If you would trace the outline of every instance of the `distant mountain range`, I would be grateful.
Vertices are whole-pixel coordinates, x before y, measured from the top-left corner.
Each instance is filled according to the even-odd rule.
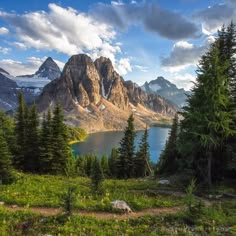
[[[156,94],[161,96],[169,100],[175,104],[179,107],[182,107],[186,102],[186,95],[190,95],[190,91],[187,91],[182,88],[181,89],[177,88],[177,86],[164,78],[164,77],[161,77],[161,76],[156,79],[149,82],[145,82],[144,85],[141,86],[142,90],[149,94]]]
[[[49,83],[50,81],[60,77],[61,72],[57,64],[49,56],[39,68],[33,75],[29,75],[17,76],[15,77],[11,75],[6,71],[0,67],[0,109],[5,110],[5,111],[15,109],[17,105],[17,95],[20,89],[22,91],[27,102],[33,102],[36,98],[41,92],[45,85]]]
[[[17,93],[22,90],[27,102],[37,101],[39,112],[44,113],[48,108],[52,108],[58,103],[62,104],[65,114],[67,123],[85,128],[90,132],[94,132],[104,130],[118,130],[123,129],[126,124],[126,120],[131,113],[134,115],[136,128],[144,128],[147,124],[158,123],[164,120],[171,120],[178,108],[172,101],[179,106],[184,103],[185,95],[185,90],[179,89],[173,84],[161,77],[159,77],[155,80],[145,84],[141,87],[131,81],[125,81],[114,69],[111,61],[107,58],[101,57],[94,61],[88,56],[84,54],[79,54],[71,57],[66,64],[62,72],[60,70],[57,64],[49,56],[34,74],[14,77],[4,70],[0,68],[0,108],[7,111],[15,109],[17,105]]]

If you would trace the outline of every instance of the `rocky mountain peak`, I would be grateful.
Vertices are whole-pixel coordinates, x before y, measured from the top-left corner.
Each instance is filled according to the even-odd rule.
[[[35,74],[37,77],[48,78],[49,80],[53,80],[59,77],[60,77],[61,72],[60,69],[53,59],[50,57],[48,57],[39,68],[38,71],[37,70]]]

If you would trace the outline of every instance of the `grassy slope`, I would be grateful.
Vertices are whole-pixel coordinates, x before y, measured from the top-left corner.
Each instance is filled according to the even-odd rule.
[[[66,191],[66,186],[71,185],[77,186],[77,193],[75,206],[80,209],[84,209],[110,211],[110,200],[119,199],[127,201],[134,210],[138,210],[146,208],[155,207],[174,206],[183,204],[183,200],[179,198],[160,195],[155,192],[159,187],[156,181],[126,180],[106,180],[104,183],[105,192],[103,196],[94,197],[91,193],[89,188],[90,180],[86,178],[82,178],[68,179],[64,177],[29,175],[22,175],[16,183],[9,186],[0,186],[0,201],[13,204],[17,204],[26,206],[26,211],[16,212],[7,211],[4,207],[0,207],[0,235],[42,235],[46,234],[57,235],[159,235],[236,235],[236,201],[231,201],[216,203],[208,207],[200,207],[194,212],[182,211],[174,215],[147,216],[136,219],[129,219],[120,221],[116,220],[105,220],[75,215],[69,218],[63,215],[47,217],[33,214],[27,211],[27,206],[52,206],[57,207],[61,205],[61,197]]]

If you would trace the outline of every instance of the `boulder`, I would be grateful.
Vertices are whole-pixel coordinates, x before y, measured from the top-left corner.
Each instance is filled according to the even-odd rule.
[[[168,180],[159,180],[158,183],[162,185],[169,185],[170,183],[170,181]]]
[[[132,211],[131,209],[125,201],[121,200],[114,200],[116,201],[112,201],[111,204],[113,209],[117,209],[122,210],[128,213],[131,213]]]

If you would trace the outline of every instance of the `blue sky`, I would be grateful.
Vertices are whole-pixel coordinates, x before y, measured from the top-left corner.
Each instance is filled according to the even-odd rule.
[[[32,0],[13,0],[9,1],[1,1],[0,8],[0,67],[15,75],[29,74],[34,73],[43,61],[50,55],[58,64],[62,68],[72,54],[85,53],[95,59],[100,56],[105,56],[111,59],[117,71],[127,80],[132,80],[140,85],[147,81],[153,80],[158,76],[163,76],[178,86],[189,89],[195,77],[195,71],[198,60],[213,40],[217,30],[224,24],[228,25],[231,20],[236,21],[236,0],[157,0],[153,1],[137,0],[94,1],[80,0],[68,0],[54,1],[42,0],[38,1]]]

